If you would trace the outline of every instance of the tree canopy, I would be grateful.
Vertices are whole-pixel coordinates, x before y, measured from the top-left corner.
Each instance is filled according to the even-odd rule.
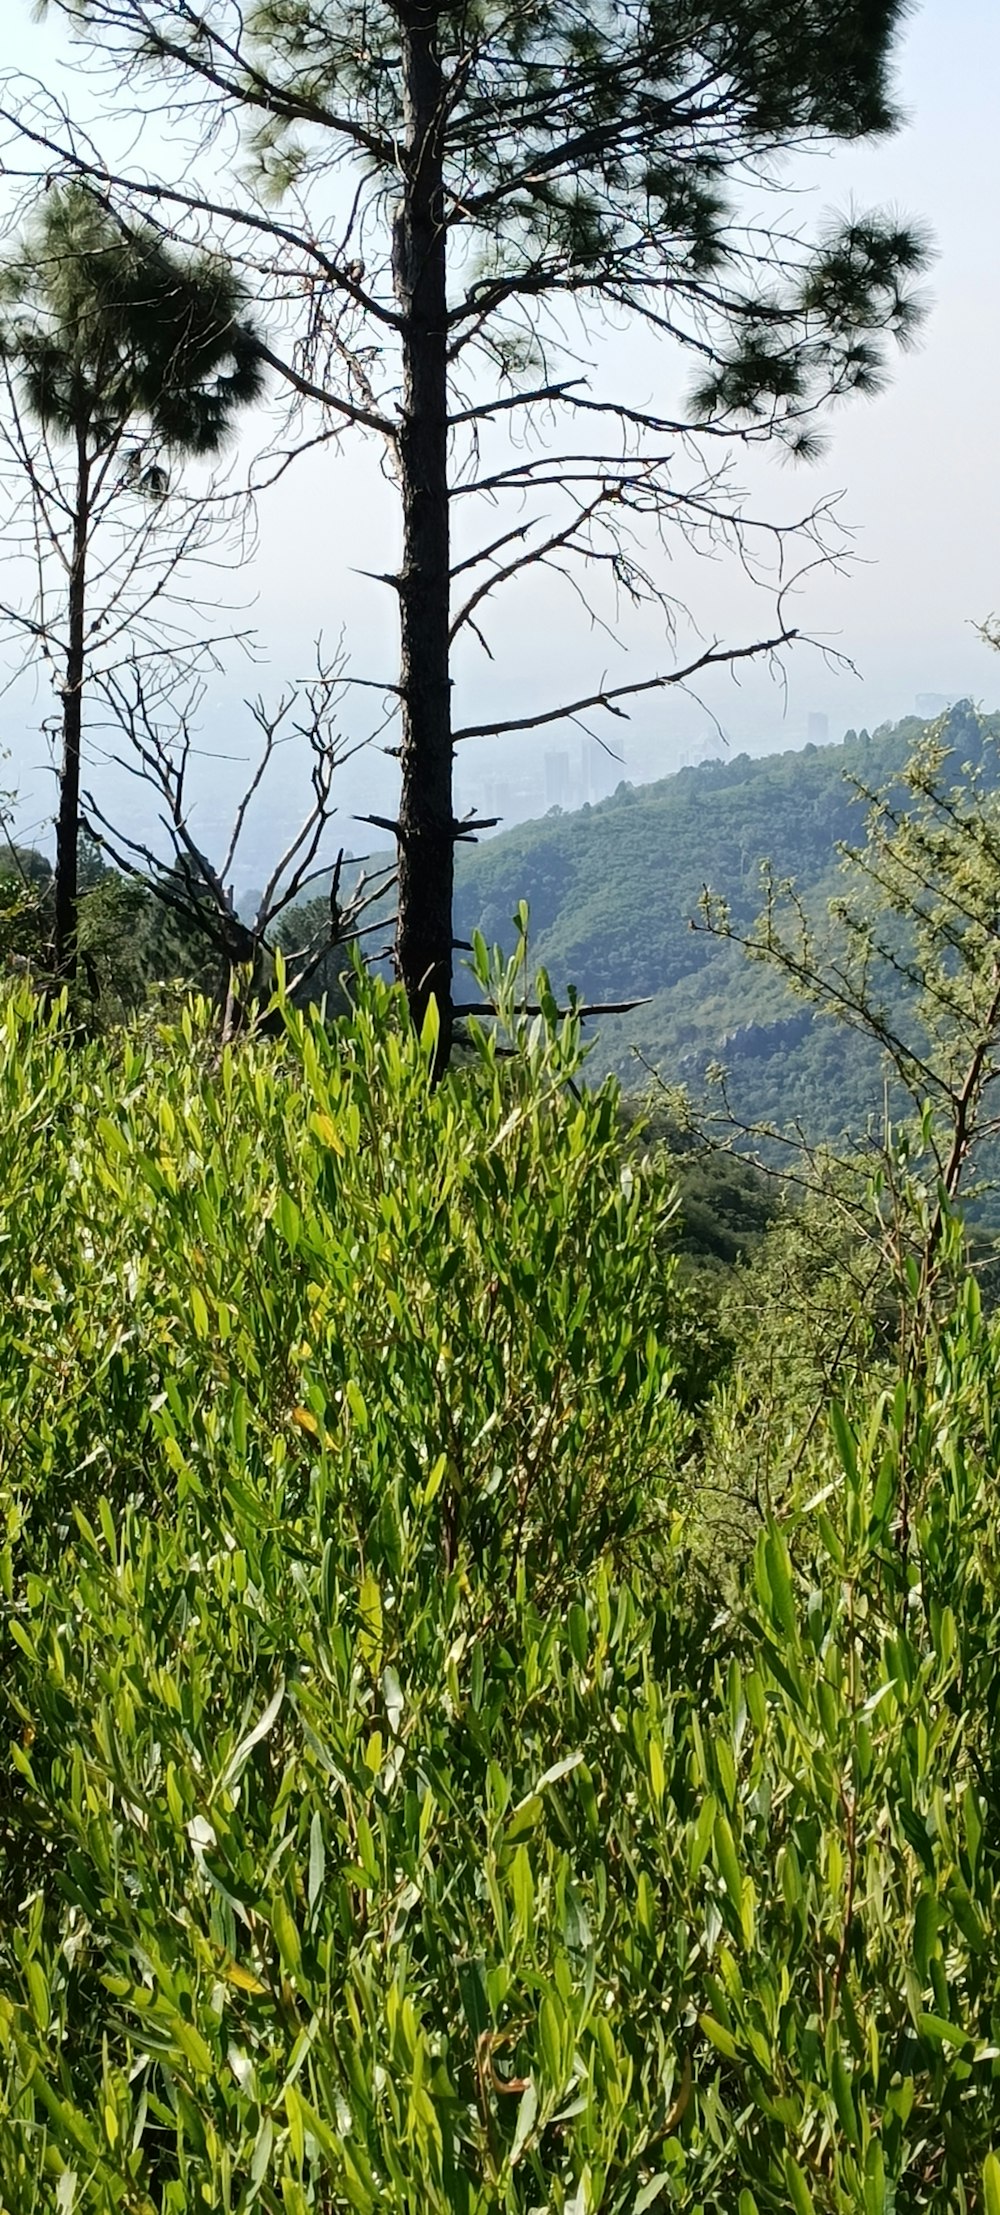
[[[182,257],[151,226],[126,223],[88,183],[72,178],[50,188],[0,277],[0,343],[34,417],[48,431],[67,440],[82,431],[94,456],[119,447],[128,428],[146,428],[150,437],[168,450],[197,455],[215,455],[231,434],[238,410],[262,397],[264,374],[258,333],[247,311],[246,291],[221,256]],[[126,481],[142,490],[134,472]]]

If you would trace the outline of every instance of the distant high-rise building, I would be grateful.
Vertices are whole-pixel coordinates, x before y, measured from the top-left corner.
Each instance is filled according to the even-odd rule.
[[[712,759],[718,758],[724,743],[717,732],[705,732],[685,742],[679,749],[676,756],[676,764],[678,768],[693,766]]]
[[[808,714],[808,742],[817,746],[825,746],[829,741],[829,721],[826,713],[815,711]]]
[[[570,798],[570,760],[567,752],[547,752],[544,757],[545,799],[546,808],[567,806]]]
[[[919,717],[928,720],[933,720],[947,712],[954,703],[954,696],[935,693],[922,693],[916,696],[916,712]]]

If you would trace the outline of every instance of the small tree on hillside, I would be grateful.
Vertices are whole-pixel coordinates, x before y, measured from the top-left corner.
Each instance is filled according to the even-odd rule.
[[[845,888],[818,916],[793,884],[763,865],[764,907],[751,927],[740,923],[722,898],[706,892],[699,926],[773,969],[815,1010],[879,1048],[886,1084],[884,1114],[844,1147],[811,1142],[799,1125],[748,1124],[731,1109],[725,1080],[719,1122],[744,1144],[756,1142],[796,1189],[819,1201],[824,1229],[839,1221],[861,1263],[869,1311],[878,1279],[888,1280],[898,1300],[901,1368],[917,1367],[937,1318],[953,1297],[953,1271],[969,1264],[960,1207],[996,1188],[1000,1109],[1000,776],[989,731],[967,703],[961,703],[920,739],[896,778],[879,789],[851,780],[867,807],[865,842],[839,845]]]
[[[884,335],[908,336],[915,311],[906,285],[922,256],[915,233],[891,219],[855,215],[810,243],[766,206],[778,156],[790,149],[870,138],[893,127],[887,66],[905,0],[735,0],[371,0],[226,0],[54,0],[117,78],[165,86],[186,121],[183,187],[118,176],[111,189],[155,203],[158,221],[221,226],[285,301],[294,357],[278,364],[299,394],[320,404],[331,437],[351,425],[386,442],[400,496],[401,557],[386,579],[399,600],[400,666],[389,690],[398,713],[401,772],[397,961],[416,1020],[436,995],[442,1061],[450,1046],[454,844],[474,827],[454,816],[453,749],[473,737],[538,729],[600,709],[619,717],[632,699],[718,663],[778,650],[794,636],[781,602],[769,636],[736,647],[711,642],[682,665],[672,650],[675,609],[655,548],[677,525],[702,548],[726,540],[751,561],[758,530],[726,475],[731,441],[776,438],[807,452],[824,402],[879,384]],[[619,598],[660,611],[664,658],[618,684],[594,670],[570,697],[518,715],[465,722],[452,711],[456,642],[485,637],[493,594],[540,564],[575,579],[579,564],[606,577]],[[697,372],[685,407],[651,405],[621,371],[611,391],[590,383],[576,356],[581,317],[651,331]],[[85,170],[92,160],[75,131],[26,115],[23,96],[8,118],[20,137]],[[210,183],[191,177],[188,135],[199,114],[213,162]],[[220,183],[218,150],[227,121],[240,141],[239,183]],[[247,156],[256,160],[260,190],[246,188]]]
[[[141,650],[180,562],[204,543],[204,507],[186,505],[172,531],[162,529],[173,460],[220,453],[240,408],[260,398],[263,382],[261,347],[240,282],[218,256],[187,257],[169,249],[154,230],[123,221],[81,180],[51,188],[0,278],[0,362],[7,392],[2,432],[28,498],[37,587],[28,610],[7,609],[45,656],[61,660],[60,758],[54,905],[54,956],[57,973],[69,979],[75,973],[84,688],[95,667],[105,670],[119,652]],[[99,545],[112,521],[120,528],[111,546]]]

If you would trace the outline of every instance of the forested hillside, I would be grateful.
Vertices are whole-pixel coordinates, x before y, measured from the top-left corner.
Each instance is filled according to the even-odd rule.
[[[522,897],[530,904],[533,958],[548,967],[557,990],[573,983],[587,1001],[649,996],[651,1005],[599,1023],[591,1070],[613,1069],[630,1089],[646,1082],[634,1048],[670,1082],[699,1090],[706,1064],[718,1058],[730,1068],[733,1096],[748,1117],[802,1118],[816,1136],[859,1127],[883,1094],[877,1053],[813,1015],[772,972],[692,928],[705,885],[729,900],[735,921],[749,924],[761,902],[761,863],[769,859],[777,875],[794,877],[817,916],[841,886],[836,842],[863,840],[865,810],[850,780],[878,789],[890,783],[927,726],[912,717],[828,747],[708,762],[637,790],[625,785],[600,805],[520,827],[463,857],[459,877],[459,925],[464,937],[477,925],[487,939],[509,943],[513,908]],[[983,749],[983,734],[1000,732],[1000,716],[979,722],[962,703],[946,722],[955,777],[966,760],[982,764],[992,778],[993,748]]]

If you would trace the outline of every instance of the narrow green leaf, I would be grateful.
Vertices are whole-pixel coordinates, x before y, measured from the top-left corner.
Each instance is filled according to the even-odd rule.
[[[739,2060],[739,2047],[730,2032],[711,2016],[703,2013],[698,2018],[700,2027],[710,2042],[723,2057],[732,2061]]]
[[[798,2163],[790,2153],[785,2154],[785,2176],[794,2215],[815,2215],[814,2201],[804,2174]]]
[[[841,1463],[849,1479],[856,1484],[858,1474],[856,1437],[840,1403],[834,1400],[830,1409],[830,1420]]]
[[[718,1867],[730,1898],[738,1914],[742,1917],[743,1901],[742,1878],[731,1827],[720,1809],[716,1814],[713,1835],[715,1855]]]
[[[221,1792],[229,1790],[242,1773],[253,1749],[267,1737],[274,1725],[284,1701],[285,1683],[281,1680],[261,1716],[250,1732],[238,1743],[219,1781],[218,1788]]]
[[[509,2158],[511,2170],[516,2166],[533,2132],[538,2110],[538,2099],[533,2079],[529,2078],[519,2103],[516,2125]]]
[[[845,2136],[852,2147],[857,2147],[859,2143],[859,2132],[852,2091],[850,2077],[839,2049],[833,2055],[831,2075],[833,2094],[838,2117]]]
[[[37,1959],[31,1958],[27,1963],[25,1972],[27,1981],[32,2016],[40,2032],[45,2033],[48,2029],[50,2014],[50,2003],[48,1985],[43,1969]]]
[[[177,2014],[171,2021],[171,2032],[175,2044],[199,2076],[213,2076],[216,2069],[215,2057],[201,2034],[193,2025]]]
[[[325,1871],[325,1849],[321,1817],[318,1810],[312,1816],[310,1828],[309,1861],[307,1895],[310,1912],[314,1912],[323,1890]]]
[[[648,2181],[642,2188],[632,2204],[634,2215],[645,2215],[645,2211],[655,2203],[671,2180],[669,2172],[660,2172]]]
[[[562,2009],[550,1991],[543,1998],[539,2012],[538,2030],[540,2051],[546,2074],[551,2088],[558,2091],[562,2088],[562,2038],[561,2033]]]
[[[283,1966],[290,1975],[294,1975],[300,1966],[301,1958],[301,1947],[297,1925],[283,1897],[278,1895],[271,1912],[270,1921]]]
[[[959,2048],[967,2045],[971,2042],[967,2033],[960,2027],[932,2013],[919,2012],[917,2026],[920,2035],[937,2044],[945,2044]]]
[[[380,1663],[382,1646],[382,1609],[379,1582],[369,1571],[362,1580],[359,1596],[359,1609],[360,1625],[357,1642],[359,1656],[377,1669]]]
[[[432,994],[428,1001],[420,1031],[420,1045],[422,1053],[428,1061],[432,1060],[436,1052],[440,1033],[440,1018],[436,999]]]

